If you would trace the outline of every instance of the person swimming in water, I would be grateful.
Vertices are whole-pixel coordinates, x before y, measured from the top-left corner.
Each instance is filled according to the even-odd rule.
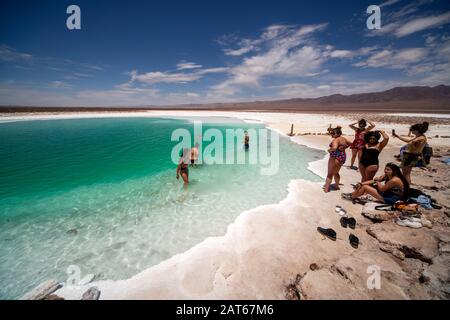
[[[177,180],[178,178],[179,180],[180,174],[184,182],[184,187],[188,187],[187,186],[189,182],[189,171],[190,155],[190,151],[188,148],[184,148],[177,167],[176,176]]]
[[[350,145],[350,141],[343,137],[342,136],[342,130],[339,126],[329,131],[333,139],[329,146],[328,151],[330,155],[328,163],[328,170],[326,180],[324,187],[324,192],[329,193],[333,177],[335,181],[334,189],[339,191],[339,187],[340,177],[339,172],[342,166],[346,160],[346,154],[345,149]]]
[[[245,134],[244,139],[244,145],[245,151],[248,151],[250,146],[249,144],[250,138],[247,131],[245,131],[244,134]]]

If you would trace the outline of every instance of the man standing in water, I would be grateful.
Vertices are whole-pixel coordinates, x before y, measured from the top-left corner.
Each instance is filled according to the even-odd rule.
[[[245,131],[244,144],[245,151],[248,151],[249,149],[249,142],[250,138],[247,131]]]

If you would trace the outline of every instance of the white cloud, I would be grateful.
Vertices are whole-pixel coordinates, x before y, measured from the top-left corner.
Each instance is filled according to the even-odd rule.
[[[224,49],[224,51],[225,55],[232,56],[240,56],[250,52],[253,51],[259,50],[257,46],[260,42],[259,40],[254,41],[247,39],[242,39],[239,44],[240,47],[237,49]]]
[[[131,71],[131,82],[137,81],[140,82],[152,85],[158,83],[186,83],[194,81],[200,79],[201,75],[194,73],[177,73],[155,72],[151,72],[140,74],[136,71]]]
[[[318,24],[316,25],[309,25],[298,28],[290,26],[276,25],[266,28],[259,38],[250,42],[253,45],[258,44],[262,46],[259,50],[265,49],[263,52],[244,59],[241,63],[229,69],[230,77],[221,83],[212,87],[213,95],[233,95],[240,91],[240,87],[244,86],[256,88],[260,86],[260,82],[264,77],[273,76],[285,77],[289,76],[306,77],[320,73],[320,68],[326,60],[325,48],[315,45],[312,41],[308,41],[308,37],[312,34],[326,28],[327,24]]]
[[[353,55],[353,53],[351,51],[347,50],[335,50],[331,52],[330,55],[333,58],[345,58],[352,57]]]
[[[428,16],[420,15],[420,12],[424,12],[427,5],[431,4],[435,0],[417,0],[408,2],[403,7],[397,7],[393,10],[389,10],[388,8],[383,8],[382,13],[382,25],[380,30],[371,30],[366,33],[366,36],[394,36],[399,38],[421,31],[432,28],[434,28],[449,22],[449,12],[433,16]],[[401,1],[391,0],[393,1],[388,1],[381,5],[387,7]]]
[[[448,12],[443,14],[435,16],[426,17],[418,18],[408,22],[397,29],[394,34],[398,37],[402,37],[421,31],[428,29],[433,28],[440,26],[444,24],[450,23],[450,12]]]
[[[198,64],[191,62],[181,62],[176,65],[177,66],[177,70],[184,70],[195,69],[202,68],[202,66]]]
[[[50,88],[57,89],[67,89],[71,87],[72,86],[68,83],[63,81],[52,81],[49,85]]]
[[[393,69],[402,69],[406,68],[412,64],[418,63],[422,61],[426,56],[429,51],[425,48],[409,48],[407,49],[396,50],[388,49],[384,49],[375,53],[369,57],[366,61],[362,61],[354,64],[354,66],[359,67],[364,67],[379,68],[381,67]]]
[[[18,51],[10,47],[1,44],[0,49],[0,60],[7,61],[5,62],[20,61],[28,61],[32,59],[32,55],[25,53],[18,52]]]
[[[154,85],[159,83],[174,84],[185,84],[191,82],[196,81],[200,79],[204,76],[208,74],[218,73],[222,73],[227,72],[228,68],[224,67],[198,69],[202,67],[199,65],[193,66],[189,62],[189,67],[183,66],[186,72],[162,72],[158,71],[154,72],[150,72],[139,74],[138,71],[134,70],[128,73],[131,77],[128,83],[124,84],[130,88],[132,84],[136,83],[140,83],[148,85]],[[178,68],[180,68],[180,64],[178,64]]]
[[[389,0],[385,2],[381,4],[380,3],[380,7],[386,7],[397,3],[401,1],[402,0]]]

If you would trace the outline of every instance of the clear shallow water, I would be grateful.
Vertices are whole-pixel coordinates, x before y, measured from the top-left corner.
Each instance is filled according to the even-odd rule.
[[[79,266],[83,275],[94,273],[97,279],[123,279],[184,251],[208,237],[223,235],[227,227],[243,211],[265,204],[276,203],[286,196],[288,182],[296,177],[319,182],[318,177],[306,170],[307,162],[323,157],[321,153],[297,145],[284,138],[280,138],[280,169],[275,176],[260,176],[260,165],[206,165],[190,170],[191,185],[184,191],[181,181],[175,179],[175,166],[169,158],[174,142],[170,141],[172,131],[177,128],[192,129],[192,124],[181,119],[121,118],[117,119],[93,119],[30,121],[0,124],[0,299],[17,298],[43,281],[53,277],[64,282],[67,278],[66,270],[70,264]],[[216,118],[215,123],[203,124],[203,129],[217,128],[223,132],[227,128],[260,128],[260,125],[235,122],[218,123]]]

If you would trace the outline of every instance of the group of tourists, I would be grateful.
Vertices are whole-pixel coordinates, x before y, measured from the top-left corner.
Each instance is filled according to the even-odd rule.
[[[355,137],[352,142],[342,136],[342,127],[329,128],[329,132],[332,138],[328,151],[330,155],[328,163],[328,171],[324,188],[325,193],[331,190],[339,190],[340,180],[340,170],[346,161],[346,149],[350,148],[352,152],[352,157],[349,169],[359,170],[362,180],[354,186],[354,193],[342,194],[343,198],[351,200],[368,194],[382,203],[392,204],[407,197],[411,182],[411,169],[423,161],[423,152],[427,142],[426,133],[429,125],[427,122],[416,124],[410,127],[410,133],[407,138],[397,135],[394,129],[391,137],[399,139],[407,144],[401,150],[401,167],[394,163],[389,163],[385,166],[383,175],[375,177],[379,169],[379,156],[388,143],[390,138],[386,132],[381,130],[372,130],[376,127],[372,122],[362,119],[356,123],[350,124],[350,128],[355,131]],[[358,157],[358,167],[353,166]]]

